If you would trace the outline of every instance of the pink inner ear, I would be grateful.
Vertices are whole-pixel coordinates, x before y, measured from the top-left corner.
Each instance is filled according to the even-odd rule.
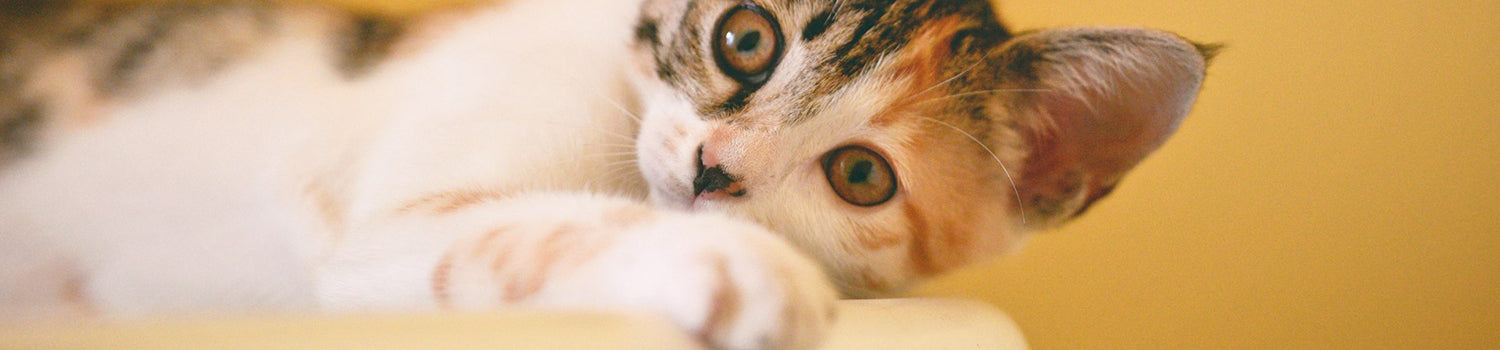
[[[1089,174],[1095,184],[1112,186],[1126,172],[1165,142],[1179,124],[1184,113],[1175,113],[1160,106],[1173,103],[1148,93],[1137,93],[1128,89],[1113,96],[1090,96],[1083,99],[1051,94],[1041,98],[1042,111],[1050,119],[1055,141],[1061,145],[1058,154],[1050,157],[1076,162],[1077,167]]]
[[[1032,147],[1022,177],[1022,197],[1028,204],[1026,216],[1040,218],[1045,226],[1079,214],[1091,204],[1109,193],[1126,173],[1164,143],[1181,122],[1197,91],[1197,78],[1179,80],[1171,76],[1148,76],[1089,66],[1091,62],[1074,62],[1073,73],[1090,75],[1077,80],[1103,83],[1111,88],[1088,87],[1076,88],[1061,87],[1031,96],[1036,110],[1029,142]]]

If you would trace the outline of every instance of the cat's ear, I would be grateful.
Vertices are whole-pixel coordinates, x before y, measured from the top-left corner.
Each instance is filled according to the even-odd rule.
[[[1040,228],[1056,225],[1081,214],[1095,201],[1109,194],[1127,172],[1164,143],[1184,119],[1199,92],[1208,59],[1216,52],[1217,46],[1194,44],[1170,33],[1141,29],[1105,29],[1091,28],[1040,31],[1019,36],[997,48],[989,62],[998,65],[1007,86],[1018,89],[1005,104],[1026,145],[1027,154],[1016,180],[1029,227]]]

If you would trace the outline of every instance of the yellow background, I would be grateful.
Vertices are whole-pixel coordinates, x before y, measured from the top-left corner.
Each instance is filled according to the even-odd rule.
[[[1327,349],[1500,349],[1500,185],[1500,1],[1284,0],[1228,1],[1174,0],[1001,0],[1004,17],[1015,27],[1034,28],[1067,25],[1137,25],[1169,29],[1198,40],[1221,41],[1229,45],[1211,69],[1199,103],[1177,135],[1087,216],[1060,231],[1040,235],[1014,257],[931,284],[921,294],[969,296],[992,302],[1012,314],[1037,349]]]
[[[1001,9],[1009,23],[1021,29],[1073,25],[1134,25],[1168,29],[1196,39],[1230,44],[1213,67],[1197,107],[1177,136],[1086,217],[1059,231],[1040,235],[1016,255],[933,283],[916,292],[923,295],[962,296],[989,301],[1013,315],[1036,349],[1324,349],[1435,349],[1500,347],[1500,199],[1500,14],[1500,1],[1284,0],[1230,1],[1160,0],[1004,0]],[[337,1],[406,10],[446,0]]]

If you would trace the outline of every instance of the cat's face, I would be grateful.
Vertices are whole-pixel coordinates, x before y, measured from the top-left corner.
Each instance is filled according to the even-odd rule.
[[[821,261],[846,293],[856,296],[872,295],[1012,248],[1028,229],[1045,227],[1075,216],[1111,188],[1125,171],[1165,140],[1190,105],[1202,74],[1203,60],[1186,42],[1161,33],[1136,30],[1049,31],[1016,38],[997,22],[988,1],[887,0],[809,1],[769,0],[649,0],[636,30],[634,82],[641,96],[642,127],[638,139],[638,159],[655,204],[689,210],[721,212],[766,224]]]

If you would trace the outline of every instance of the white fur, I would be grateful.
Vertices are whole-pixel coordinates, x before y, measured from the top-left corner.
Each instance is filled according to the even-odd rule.
[[[330,64],[330,20],[317,11],[290,11],[276,17],[278,33],[260,54],[203,84],[108,107],[97,123],[53,141],[0,175],[0,273],[0,320],[56,316],[80,300],[94,313],[114,317],[311,310],[352,311],[432,309],[437,306],[432,279],[435,264],[456,243],[498,225],[541,225],[596,221],[607,209],[642,200],[646,188],[633,163],[636,123],[623,72],[637,2],[601,0],[511,1],[464,17],[415,43],[421,49],[401,52],[367,79],[347,81]],[[819,338],[835,295],[816,265],[760,227],[724,217],[663,212],[649,225],[605,234],[613,246],[577,269],[559,272],[526,304],[569,308],[642,309],[658,312],[689,330],[706,331],[719,279],[730,278],[743,310],[707,340],[725,348],[808,347]],[[419,197],[457,189],[501,189],[515,196],[440,216],[392,216],[392,210]],[[515,281],[457,280],[451,286],[454,307],[482,309],[501,306],[493,291]],[[322,214],[307,188],[329,190],[342,211]],[[506,239],[533,249],[548,230],[531,228]],[[702,258],[721,255],[731,276],[723,276]],[[805,332],[782,334],[786,322],[802,325]],[[336,215],[342,222],[326,222],[324,214]]]

